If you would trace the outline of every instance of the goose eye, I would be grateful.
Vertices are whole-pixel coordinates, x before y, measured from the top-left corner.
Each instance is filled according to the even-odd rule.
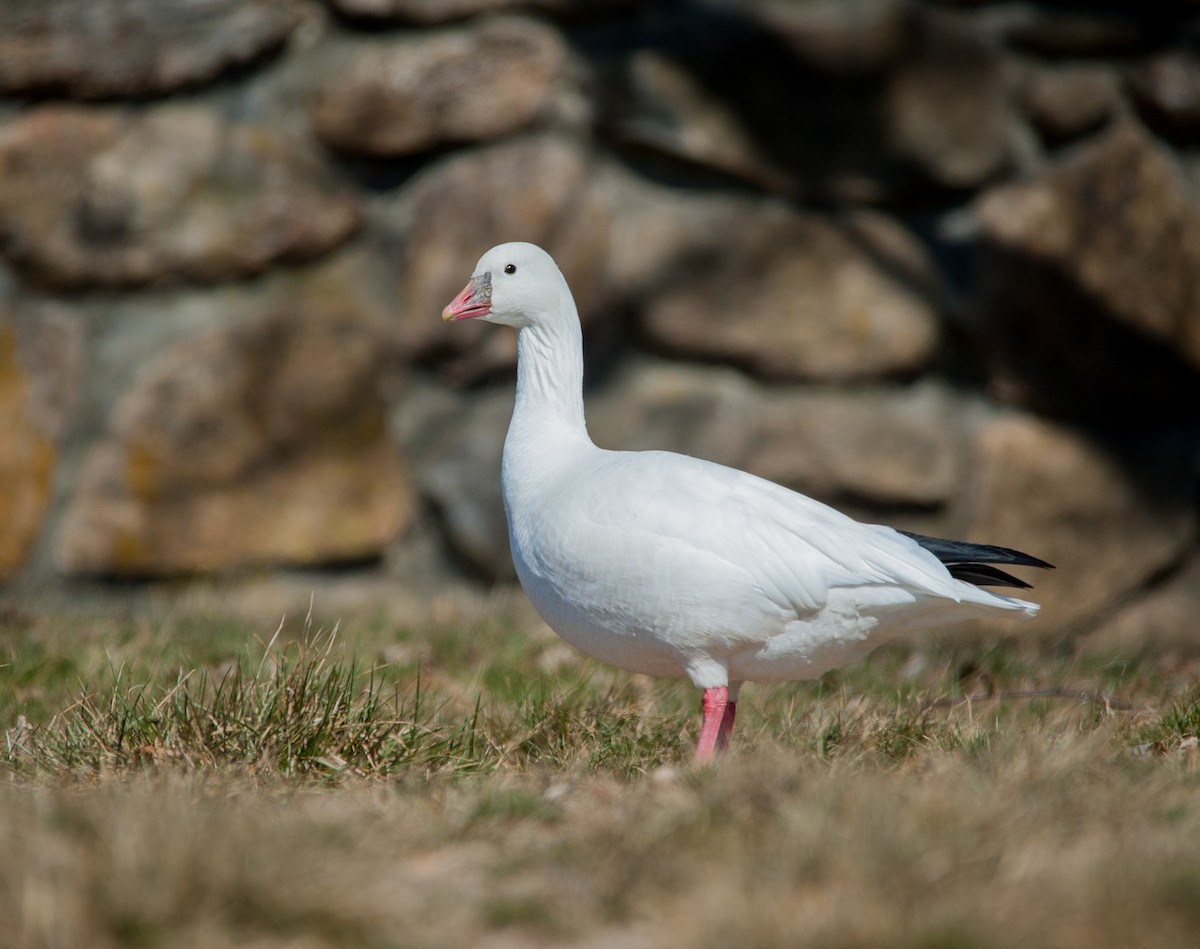
[[[512,274],[516,272],[517,268],[515,264],[510,263],[505,265],[504,270],[505,274]]]

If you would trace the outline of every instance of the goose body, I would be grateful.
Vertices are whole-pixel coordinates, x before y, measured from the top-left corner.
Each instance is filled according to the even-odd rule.
[[[704,722],[696,754],[703,759],[728,745],[738,688],[743,681],[774,682],[813,678],[856,659],[890,638],[907,632],[991,616],[1028,617],[1038,612],[1035,603],[985,590],[975,584],[1028,586],[991,564],[1050,565],[1011,549],[927,538],[856,521],[826,505],[746,472],[684,455],[661,451],[611,451],[594,446],[587,433],[582,403],[582,334],[571,292],[551,257],[535,245],[510,242],[483,255],[468,285],[442,313],[446,320],[476,318],[514,326],[519,331],[517,397],[503,452],[502,483],[512,554],[520,582],[539,614],[563,639],[595,658],[626,670],[657,676],[687,677],[704,692]]]

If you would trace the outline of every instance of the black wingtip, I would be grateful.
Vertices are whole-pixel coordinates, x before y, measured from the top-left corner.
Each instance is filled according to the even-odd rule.
[[[931,537],[907,531],[899,531],[932,553],[944,563],[999,563],[1048,569],[1054,569],[1054,565],[1046,561],[1015,549],[1001,546],[949,540]]]
[[[1020,551],[1011,548],[1001,547],[994,547],[995,550],[1002,552],[1010,558],[1002,562],[1023,566],[1028,566],[1043,569],[1056,569],[1054,564]]]
[[[935,538],[906,531],[900,531],[936,557],[942,562],[953,577],[980,586],[1002,586],[1020,589],[1031,589],[1032,585],[992,565],[998,563],[1006,565],[1033,567],[1043,569],[1054,569],[1054,564],[1012,548]]]
[[[952,577],[979,586],[1000,586],[1021,589],[1033,589],[1031,584],[993,566],[975,563],[952,563],[946,565],[948,570]]]

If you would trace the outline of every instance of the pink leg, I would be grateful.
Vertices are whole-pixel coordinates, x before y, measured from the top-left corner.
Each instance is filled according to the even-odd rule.
[[[716,751],[720,753],[726,751],[729,745],[736,714],[736,701],[730,700],[727,704],[722,718],[716,740]]]
[[[706,761],[712,758],[716,750],[723,750],[727,743],[728,735],[723,745],[720,740],[721,732],[727,715],[728,703],[728,688],[724,686],[704,689],[702,701],[703,724],[695,752],[696,761]],[[729,715],[730,729],[732,726],[732,716]]]

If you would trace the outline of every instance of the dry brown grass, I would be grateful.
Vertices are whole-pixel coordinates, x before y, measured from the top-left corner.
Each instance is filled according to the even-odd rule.
[[[133,946],[810,946],[995,947],[1194,946],[1200,933],[1200,721],[1192,665],[1156,659],[1116,663],[1001,643],[891,651],[818,685],[748,691],[739,713],[740,746],[717,768],[693,769],[677,728],[692,727],[690,690],[636,682],[565,655],[544,634],[494,628],[447,631],[441,645],[425,646],[421,634],[384,628],[351,636],[355,656],[414,643],[427,693],[418,724],[436,738],[471,720],[476,744],[452,761],[434,756],[388,759],[386,744],[374,745],[377,765],[304,769],[270,754],[222,758],[207,740],[168,728],[173,703],[154,703],[177,687],[185,635],[174,629],[71,637],[46,628],[7,630],[8,658],[0,660],[25,697],[2,704],[8,778],[0,788],[0,943],[16,947]],[[30,759],[31,735],[45,741],[79,715],[81,690],[101,710],[132,676],[150,698],[146,714],[164,716],[162,747],[156,754],[83,758],[79,767]],[[1016,690],[1065,686],[1116,696],[1130,709],[1048,698],[989,700],[929,708],[928,700],[993,687]],[[226,630],[194,650],[194,666],[218,668],[240,649],[258,700],[271,701],[261,650],[244,650],[245,630]],[[393,678],[367,667],[347,694],[377,700],[371,715],[383,722],[412,697],[411,669],[398,659]],[[311,660],[342,671],[350,660],[301,650],[281,653],[269,666],[285,691]],[[22,752],[11,743],[18,714],[35,717]],[[67,656],[76,681],[58,680]]]

